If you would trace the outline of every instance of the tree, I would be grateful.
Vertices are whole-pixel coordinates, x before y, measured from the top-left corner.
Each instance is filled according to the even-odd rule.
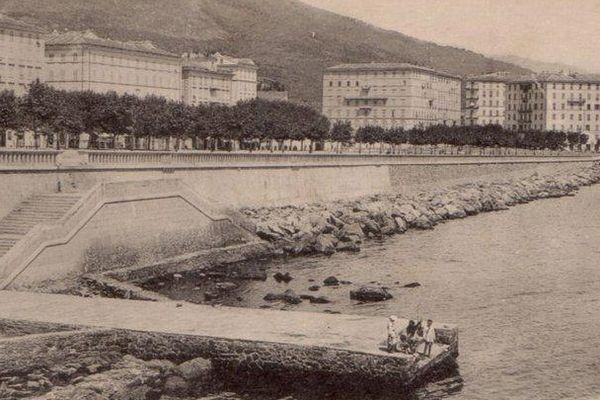
[[[17,129],[21,127],[20,118],[19,100],[16,96],[13,91],[5,91],[0,92],[0,131],[4,132],[5,130],[10,129]]]
[[[350,122],[342,121],[336,121],[333,125],[329,135],[330,140],[331,140],[337,144],[337,149],[338,153],[341,152],[340,146],[351,142],[353,134],[353,130],[352,126]]]

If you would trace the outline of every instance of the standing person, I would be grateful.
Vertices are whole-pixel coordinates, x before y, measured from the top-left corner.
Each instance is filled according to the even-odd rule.
[[[432,346],[436,338],[435,330],[432,325],[432,320],[428,318],[426,327],[424,333],[424,338],[425,344],[423,354],[429,357],[431,356],[431,354]]]
[[[387,342],[387,347],[389,352],[395,351],[397,346],[398,340],[398,333],[395,324],[397,317],[393,315],[388,318],[387,333],[388,337]]]

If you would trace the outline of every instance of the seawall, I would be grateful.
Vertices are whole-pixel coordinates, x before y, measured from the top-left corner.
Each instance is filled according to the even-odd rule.
[[[553,170],[558,165],[568,165],[592,162],[594,157],[536,157],[454,156],[442,157],[420,156],[314,155],[228,154],[163,154],[106,151],[93,153],[75,152],[73,161],[63,155],[63,160],[53,159],[29,163],[0,163],[0,187],[10,188],[0,193],[0,219],[28,196],[41,193],[66,192],[85,192],[99,183],[109,183],[138,180],[180,179],[204,198],[225,207],[273,206],[339,200],[398,190],[406,191],[428,185],[469,178],[520,172]]]

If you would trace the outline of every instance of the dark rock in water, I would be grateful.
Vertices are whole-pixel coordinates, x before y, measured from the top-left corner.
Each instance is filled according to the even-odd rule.
[[[341,312],[340,311],[330,310],[326,309],[328,310],[323,310],[324,313],[331,314],[341,314]]]
[[[340,280],[339,283],[343,285],[350,285],[353,283],[350,281],[344,280]]]
[[[274,274],[273,277],[277,282],[281,282],[288,283],[294,278],[288,273],[290,272],[287,272],[284,274],[280,272],[278,272]]]
[[[335,286],[339,285],[339,280],[334,276],[330,276],[323,281],[323,284],[326,286]]]
[[[215,300],[219,298],[219,293],[210,291],[208,291],[204,293],[204,297],[206,301],[210,301]]]
[[[308,300],[312,302],[312,300],[316,297],[314,296],[305,294],[301,294],[299,297],[303,300]]]
[[[267,278],[267,274],[265,270],[264,269],[254,268],[246,268],[248,269],[244,269],[239,273],[238,277],[239,279],[248,280],[258,280],[265,281]]]
[[[307,289],[310,291],[317,291],[321,288],[320,287],[319,285],[315,285],[311,286]]]
[[[421,286],[421,284],[417,282],[414,282],[407,284],[402,287],[408,288],[412,288],[419,287]]]
[[[215,287],[220,291],[230,291],[235,289],[238,287],[235,283],[231,282],[218,282],[220,283],[216,283]]]
[[[307,280],[309,281],[307,282],[314,282],[315,280],[311,278]]]
[[[293,290],[289,289],[282,294],[278,294],[268,293],[264,298],[265,301],[282,301],[288,304],[298,304],[302,302],[302,300]]]
[[[324,296],[319,296],[317,297],[313,297],[310,299],[310,303],[317,304],[327,304],[332,302],[326,297]]]
[[[375,302],[388,300],[394,297],[389,293],[384,288],[372,286],[364,286],[358,289],[350,291],[350,299],[355,300],[366,302]]]

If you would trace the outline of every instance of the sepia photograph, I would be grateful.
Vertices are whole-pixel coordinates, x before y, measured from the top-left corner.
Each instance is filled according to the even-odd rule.
[[[600,0],[0,0],[0,400],[600,400]]]

